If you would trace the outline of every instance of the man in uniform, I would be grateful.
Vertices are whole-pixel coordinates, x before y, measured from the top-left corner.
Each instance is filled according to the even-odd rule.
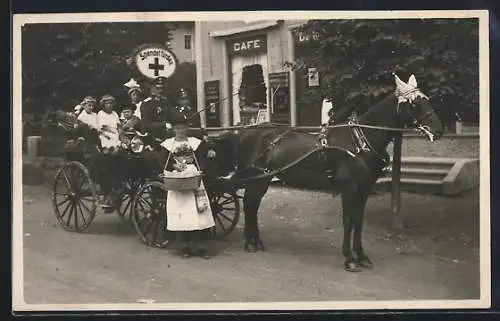
[[[146,131],[157,137],[162,137],[168,129],[173,128],[169,122],[168,123],[170,111],[173,106],[169,100],[164,96],[164,92],[166,83],[166,78],[161,76],[154,79],[151,84],[151,96],[145,99],[140,106],[142,128]]]

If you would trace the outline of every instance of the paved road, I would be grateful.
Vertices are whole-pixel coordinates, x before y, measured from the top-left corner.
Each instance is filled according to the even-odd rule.
[[[210,260],[180,258],[173,251],[148,248],[141,244],[131,223],[121,221],[115,214],[107,215],[99,213],[87,232],[80,234],[63,231],[51,210],[49,189],[39,186],[23,186],[24,210],[24,287],[25,301],[30,304],[51,303],[133,303],[143,300],[158,302],[215,302],[347,300],[462,299],[479,297],[479,262],[477,245],[470,243],[464,246],[454,242],[456,251],[445,250],[450,244],[443,241],[430,241],[416,236],[401,240],[389,237],[386,230],[368,221],[364,234],[365,248],[375,265],[374,269],[354,274],[342,270],[341,239],[340,200],[324,193],[300,191],[273,187],[262,203],[261,234],[269,251],[249,254],[242,251],[242,231],[240,226],[227,239],[211,244],[219,254]],[[376,197],[369,201],[370,212],[389,205],[389,195]],[[404,196],[403,204],[410,206],[411,196]]]

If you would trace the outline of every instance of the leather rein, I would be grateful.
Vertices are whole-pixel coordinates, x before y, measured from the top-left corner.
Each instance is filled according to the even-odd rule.
[[[363,152],[370,152],[387,164],[389,160],[378,152],[373,147],[363,132],[362,128],[366,128],[380,130],[398,132],[403,132],[407,130],[406,128],[400,128],[359,124],[356,118],[347,122],[347,124],[329,125],[322,126],[320,132],[317,136],[318,139],[315,148],[288,164],[278,169],[272,170],[258,166],[255,164],[268,152],[273,150],[278,143],[290,133],[297,130],[292,128],[281,133],[270,142],[260,153],[255,163],[247,168],[257,169],[264,174],[236,180],[229,179],[225,182],[233,184],[246,182],[275,176],[296,165],[306,159],[310,156],[318,152],[324,152],[328,150],[336,150],[344,152],[351,158],[355,158]],[[346,148],[329,145],[327,138],[333,128],[340,128],[343,127],[349,127],[354,129],[351,132],[356,150],[356,154]],[[409,94],[419,93],[425,97],[418,88],[397,95],[397,116],[400,112],[400,103],[409,101],[411,104],[413,100],[409,98]],[[415,128],[431,134],[429,129],[420,124],[434,113],[431,109],[419,119],[414,120]],[[235,129],[244,128],[258,127],[258,125],[236,126],[230,127]]]

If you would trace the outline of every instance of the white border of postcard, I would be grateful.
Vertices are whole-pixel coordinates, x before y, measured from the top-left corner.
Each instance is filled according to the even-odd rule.
[[[14,311],[54,311],[117,310],[293,310],[331,310],[392,309],[452,309],[489,308],[491,303],[490,232],[490,220],[489,97],[489,18],[487,10],[458,10],[456,11],[281,11],[232,12],[228,14],[224,12],[182,12],[94,13],[35,14],[21,14],[13,16],[13,174],[13,242],[12,251],[13,277],[12,282]],[[24,303],[23,282],[23,240],[22,163],[21,104],[22,100],[21,51],[21,26],[26,23],[70,23],[83,22],[178,21],[241,20],[250,21],[278,19],[368,19],[435,18],[479,18],[480,64],[480,214],[480,300],[426,300],[404,301],[368,301],[251,303],[161,304],[157,303],[151,304],[30,304]]]

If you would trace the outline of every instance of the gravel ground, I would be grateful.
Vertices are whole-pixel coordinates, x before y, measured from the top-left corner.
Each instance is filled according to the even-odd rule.
[[[73,303],[202,302],[331,301],[354,300],[473,299],[479,297],[478,191],[455,198],[403,194],[403,211],[407,227],[404,235],[396,235],[389,229],[390,213],[390,194],[382,194],[371,197],[367,205],[364,235],[365,249],[376,268],[353,274],[343,271],[341,249],[342,229],[340,215],[341,204],[339,197],[334,198],[326,193],[272,187],[263,201],[259,222],[262,237],[269,251],[252,254],[242,251],[242,223],[226,239],[209,244],[216,256],[210,260],[182,259],[171,250],[150,249],[140,243],[134,229],[129,222],[122,222],[116,216],[99,213],[87,232],[81,234],[66,232],[58,225],[50,205],[50,190],[41,186],[23,186],[24,280],[24,296],[27,303]]]

